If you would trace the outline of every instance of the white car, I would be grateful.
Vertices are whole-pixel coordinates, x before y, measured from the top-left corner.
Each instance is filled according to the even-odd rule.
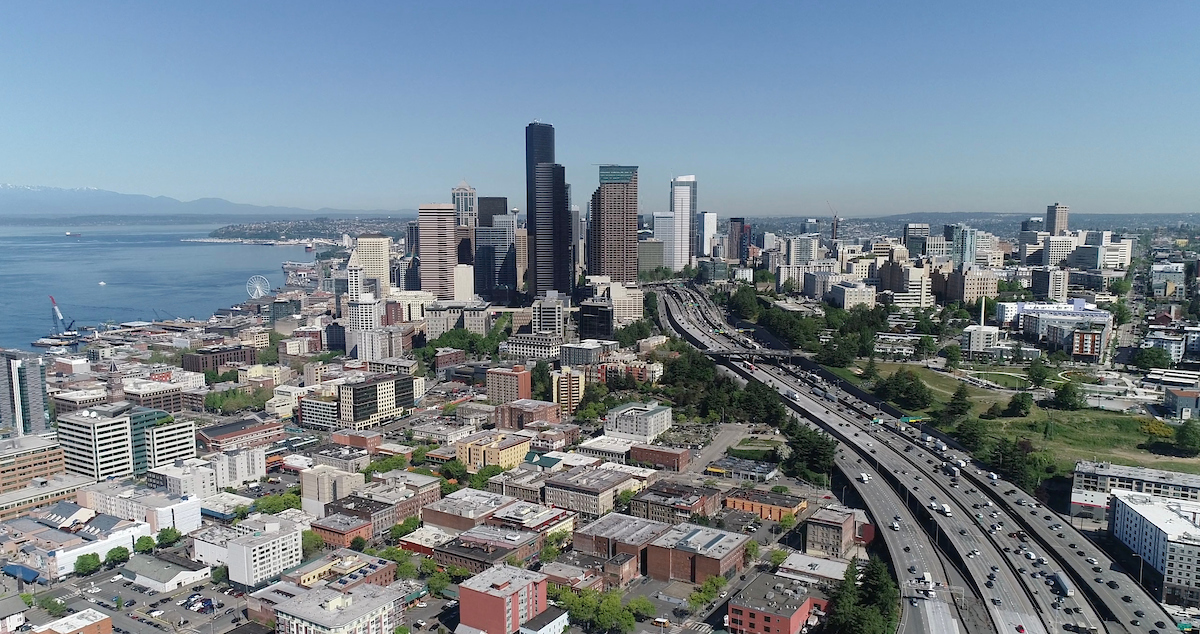
[[[151,612],[150,611],[149,616],[156,618],[164,614],[164,611],[160,610],[155,610]]]
[[[426,627],[427,623],[423,620],[417,620],[414,624],[417,629],[422,629]]]
[[[1094,565],[1098,564],[1098,560],[1095,558],[1090,557],[1085,560],[1090,564]]]
[[[109,581],[113,583],[121,581],[123,579],[123,575],[119,574],[113,576]]]
[[[415,604],[416,609],[417,608],[427,608],[428,606],[427,602],[422,601]]]

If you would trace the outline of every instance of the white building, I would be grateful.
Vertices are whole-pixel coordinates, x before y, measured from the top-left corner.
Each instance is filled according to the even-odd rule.
[[[964,328],[960,337],[960,344],[962,351],[973,357],[985,353],[988,349],[998,345],[1000,338],[999,327],[973,324]]]
[[[566,334],[566,326],[568,314],[570,307],[570,297],[553,290],[547,292],[545,296],[540,297],[533,302],[532,310],[531,331],[535,333],[550,333],[560,338],[564,338]]]
[[[57,423],[58,440],[63,449],[66,471],[99,480],[133,474],[133,460],[130,417],[128,415],[112,417],[103,416],[94,409],[59,416]]]
[[[387,634],[398,628],[403,623],[404,592],[371,584],[363,584],[344,591],[328,588],[315,588],[290,600],[274,605],[277,633],[286,634]]]
[[[389,296],[390,290],[391,265],[390,264],[392,241],[392,237],[379,233],[366,233],[356,238],[354,252],[362,269],[362,274],[365,279],[374,280],[376,285],[375,297],[381,298]]]
[[[476,190],[463,180],[451,191],[457,219],[458,226],[476,227],[478,223],[477,197]]]
[[[660,405],[656,400],[646,403],[629,403],[615,408],[608,412],[604,425],[604,435],[644,443],[650,443],[672,426],[672,408]]]
[[[77,502],[79,506],[93,510],[98,513],[138,522],[146,522],[155,534],[162,529],[172,527],[185,535],[201,527],[201,498],[196,496],[178,496],[142,486],[131,481],[110,480],[95,483],[77,491]]]
[[[560,356],[563,337],[550,333],[536,333],[530,334],[514,334],[505,341],[500,343],[500,353],[510,357],[521,359],[552,359]]]
[[[781,239],[784,246],[784,256],[786,265],[792,266],[806,264],[825,257],[825,252],[820,243],[820,234],[811,233],[798,236],[793,236]]]
[[[453,267],[453,301],[469,301],[475,298],[474,279],[474,265],[458,264]]]
[[[857,306],[863,306],[867,308],[874,308],[876,301],[876,291],[875,286],[847,281],[842,281],[832,286],[829,291],[831,302],[836,306],[848,310]]]
[[[230,583],[240,588],[256,588],[278,578],[282,572],[298,565],[302,560],[302,544],[300,527],[292,522],[266,515],[245,520],[233,526],[213,525],[194,534],[194,556],[197,561],[214,566],[227,565]]]
[[[166,490],[168,494],[178,496],[194,496],[202,499],[214,495],[222,489],[217,486],[216,474],[208,460],[194,458],[180,461],[173,464],[150,469],[147,473],[147,485]]]
[[[196,431],[194,421],[186,420],[176,420],[170,423],[156,425],[145,430],[145,436],[148,468],[172,464],[177,460],[183,460],[196,457]]]
[[[182,587],[186,587],[203,582],[211,577],[211,566],[203,564],[191,564],[187,566],[148,555],[133,554],[121,570],[121,575],[139,585],[161,593],[170,593]]]
[[[1200,606],[1200,566],[1196,566],[1200,553],[1200,503],[1157,496],[1126,490],[1113,490],[1109,528],[1111,534],[1163,577],[1163,595],[1160,599],[1168,603],[1193,607]]]
[[[1186,349],[1185,336],[1170,334],[1163,332],[1156,331],[1148,334],[1145,338],[1143,343],[1143,347],[1154,347],[1163,349],[1168,353],[1173,363],[1176,364],[1182,361]]]
[[[237,488],[247,483],[256,482],[267,476],[266,457],[266,447],[254,447],[207,455],[203,457],[210,462],[216,475],[216,480],[218,489],[229,487]]]
[[[710,212],[702,212],[699,214],[698,229],[699,250],[697,254],[700,257],[711,257],[713,254],[713,247],[717,239],[717,214]]]

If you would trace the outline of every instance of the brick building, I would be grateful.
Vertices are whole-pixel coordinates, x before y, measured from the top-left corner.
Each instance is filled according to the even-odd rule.
[[[648,569],[648,549],[651,543],[671,529],[671,525],[653,520],[643,519],[619,513],[611,513],[574,532],[573,547],[575,551],[608,560],[622,553],[632,556],[637,562],[638,573],[645,575]]]
[[[523,365],[516,365],[511,368],[492,368],[487,371],[486,385],[488,400],[497,405],[523,399],[531,399],[532,373]]]
[[[738,489],[732,491],[726,496],[725,503],[726,507],[755,514],[765,520],[779,520],[782,515],[789,513],[796,517],[807,508],[807,503],[803,498],[782,494],[754,490]]]
[[[630,461],[635,464],[648,465],[660,469],[675,471],[682,471],[686,469],[690,461],[690,450],[686,448],[667,447],[644,444],[632,445],[630,452]]]
[[[294,583],[305,588],[310,588],[319,584],[346,589],[368,583],[383,586],[391,584],[395,580],[396,562],[372,556],[348,549],[342,548],[327,554],[322,557],[297,568],[288,571],[282,575],[281,581]]]
[[[370,521],[357,517],[340,514],[333,514],[311,522],[311,530],[322,537],[327,545],[348,549],[354,538],[359,537],[369,541],[372,537],[372,525]]]
[[[545,575],[505,565],[489,569],[459,584],[460,624],[491,634],[513,634],[524,624],[545,611],[547,607],[547,579]]]
[[[215,453],[268,445],[287,437],[282,422],[275,420],[260,420],[251,416],[242,420],[231,423],[200,428],[196,433],[198,444],[206,451]]]
[[[720,507],[720,490],[713,488],[691,486],[672,482],[660,481],[651,485],[632,498],[629,506],[630,514],[636,517],[670,523],[685,522],[695,515],[710,517],[716,514]]]
[[[855,538],[855,518],[853,512],[845,512],[829,508],[824,508],[815,512],[805,523],[805,550],[806,554],[838,558],[844,558],[853,546]]]
[[[708,577],[732,575],[744,568],[745,546],[750,538],[744,535],[682,522],[651,542],[647,549],[648,575],[656,580],[669,581],[679,580],[690,583],[703,583]]]
[[[368,454],[373,454],[377,453],[380,446],[384,441],[384,435],[378,431],[370,430],[362,430],[342,429],[332,432],[331,439],[331,443],[367,450]]]
[[[562,410],[560,404],[525,398],[498,405],[495,412],[496,428],[501,429],[520,430],[538,424],[556,424],[562,422]]]
[[[829,599],[814,587],[807,587],[792,579],[765,573],[754,578],[728,601],[728,631],[732,634],[798,634],[808,626],[813,624],[809,620],[824,613]]]
[[[253,365],[257,360],[257,352],[252,346],[232,345],[226,346],[215,346],[198,349],[182,356],[182,369],[195,372],[218,371],[221,366]]]

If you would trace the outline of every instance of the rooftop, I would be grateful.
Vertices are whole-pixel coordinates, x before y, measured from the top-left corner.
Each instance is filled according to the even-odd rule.
[[[1075,473],[1091,474],[1097,476],[1135,480],[1140,480],[1187,487],[1200,488],[1200,475],[1140,467],[1133,467],[1104,462],[1078,461],[1075,468]]]
[[[58,444],[37,436],[22,436],[20,437],[0,440],[0,456],[4,456],[39,450],[57,448]]]
[[[776,470],[777,466],[776,464],[726,456],[710,464],[709,467],[721,469],[728,471],[751,473],[759,475],[766,475]]]
[[[371,522],[357,517],[345,515],[340,513],[336,513],[314,521],[311,524],[313,528],[319,528],[339,533],[347,533],[365,526],[371,526]]]
[[[1120,489],[1113,489],[1112,496],[1127,505],[1165,534],[1168,541],[1200,544],[1200,526],[1194,518],[1200,515],[1200,502],[1181,500]]]
[[[403,537],[402,540],[411,543],[426,547],[431,549],[452,541],[456,535],[433,525],[426,525]]]
[[[566,612],[559,607],[549,606],[541,613],[523,624],[521,628],[532,631],[539,631],[548,626],[563,615]]]
[[[767,573],[763,573],[754,578],[730,600],[731,604],[745,607],[759,612],[790,617],[798,611],[809,597],[823,600],[827,598],[824,594],[795,580]]]
[[[644,544],[650,542],[667,531],[671,528],[669,524],[652,520],[639,518],[619,513],[610,513],[601,517],[585,527],[576,530],[577,534],[601,537],[621,543],[634,544]]]
[[[51,632],[64,634],[77,631],[90,625],[109,619],[110,617],[91,607],[41,626],[34,627],[33,632]]]
[[[590,450],[614,453],[628,453],[631,447],[638,442],[630,440],[602,435],[586,441],[580,444],[580,448],[586,448]]]
[[[123,567],[124,570],[138,576],[142,576],[163,583],[168,582],[185,572],[190,572],[209,567],[202,565],[190,568],[149,555],[133,554]]]
[[[712,528],[687,523],[683,523],[673,527],[651,543],[656,546],[689,552],[712,558],[720,559],[744,544],[750,539],[748,536]]]
[[[327,629],[336,629],[357,621],[376,611],[396,604],[404,598],[400,592],[371,584],[364,584],[342,592],[326,588],[314,589],[307,593],[277,605],[276,612],[288,615],[300,620],[316,624]]]
[[[492,512],[508,504],[515,502],[516,498],[484,491],[466,488],[462,489],[424,507],[425,509],[432,510],[467,518],[475,518]]]
[[[198,432],[209,438],[216,438],[231,435],[238,435],[255,429],[261,427],[277,426],[282,427],[282,423],[277,420],[268,420],[264,421],[253,418],[247,418],[230,423],[205,427],[198,430]]]
[[[721,494],[718,489],[706,487],[697,487],[670,482],[657,482],[636,495],[634,499],[646,501],[657,504],[675,506],[679,505],[690,507],[697,503],[704,497],[711,497]]]
[[[597,494],[616,487],[631,479],[631,475],[618,471],[585,467],[578,467],[567,472],[554,475],[546,481],[547,486],[572,489],[585,492]]]
[[[726,497],[749,500],[757,503],[782,507],[787,508],[795,508],[805,501],[801,498],[779,493],[742,489],[736,489],[728,493]]]
[[[835,579],[841,579],[844,575],[849,562],[811,556],[806,554],[797,552],[789,555],[779,568],[779,575],[791,578],[807,575]]]
[[[542,582],[546,580],[546,576],[540,573],[505,565],[499,565],[482,572],[464,581],[459,584],[460,589],[466,588],[491,595],[500,597],[512,595],[525,588],[531,583]]]

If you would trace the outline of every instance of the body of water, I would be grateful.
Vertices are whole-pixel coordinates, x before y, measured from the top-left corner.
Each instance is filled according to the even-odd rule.
[[[251,275],[265,275],[274,289],[285,282],[282,261],[312,261],[314,253],[306,253],[303,247],[274,247],[233,244],[181,242],[184,238],[203,238],[217,226],[168,226],[149,224],[141,226],[59,227],[0,227],[0,347],[32,349],[30,343],[52,330],[50,296],[54,296],[68,323],[74,319],[77,327],[112,322],[180,318],[208,319],[214,311],[248,299],[244,286]],[[67,231],[81,235],[66,236]]]

